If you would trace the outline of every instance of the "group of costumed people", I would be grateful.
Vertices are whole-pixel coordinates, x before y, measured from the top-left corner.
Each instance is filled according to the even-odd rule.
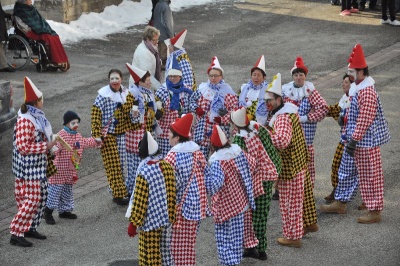
[[[303,235],[319,231],[314,194],[315,170],[313,144],[317,123],[327,116],[335,117],[341,128],[340,141],[332,165],[332,178],[333,192],[325,198],[331,203],[320,207],[322,212],[341,213],[346,212],[346,203],[352,199],[359,186],[366,213],[358,218],[359,223],[380,223],[383,206],[383,176],[380,146],[389,141],[390,136],[379,97],[370,76],[361,45],[357,44],[350,55],[347,75],[343,79],[344,95],[338,104],[329,106],[311,82],[306,81],[308,70],[301,57],[296,58],[291,74],[294,80],[282,86],[280,73],[276,74],[270,83],[266,82],[265,59],[262,55],[251,69],[251,80],[242,86],[238,94],[224,81],[224,70],[215,56],[207,70],[209,80],[196,86],[185,84],[183,72],[178,59],[181,54],[172,52],[167,61],[166,80],[156,91],[152,90],[152,73],[133,64],[125,64],[132,78],[129,87],[122,86],[122,71],[113,68],[108,74],[109,84],[100,89],[91,110],[92,138],[76,141],[69,133],[81,137],[75,130],[81,119],[73,112],[67,112],[64,117],[64,129],[52,139],[51,127],[41,111],[43,103],[42,95],[27,77],[25,89],[32,88],[36,96],[26,100],[20,111],[15,131],[13,167],[20,193],[17,198],[19,210],[11,225],[11,244],[25,246],[33,245],[25,237],[46,238],[35,230],[43,214],[47,223],[55,224],[51,212],[57,208],[60,218],[77,219],[73,211],[72,185],[77,176],[69,161],[70,180],[57,181],[64,177],[57,165],[62,165],[62,154],[70,158],[75,151],[79,156],[85,147],[100,147],[110,191],[116,205],[129,205],[125,216],[129,219],[128,236],[139,234],[139,265],[196,265],[196,237],[202,219],[212,216],[215,223],[215,236],[219,260],[222,265],[238,265],[244,257],[267,260],[267,225],[273,187],[279,191],[279,204],[282,220],[282,237],[276,239],[279,245],[301,248]],[[46,172],[49,179],[49,190],[52,200],[46,205],[47,189]],[[35,165],[29,163],[25,156],[35,158]],[[34,186],[34,195],[29,194],[28,186]],[[32,176],[30,168],[37,169]]]

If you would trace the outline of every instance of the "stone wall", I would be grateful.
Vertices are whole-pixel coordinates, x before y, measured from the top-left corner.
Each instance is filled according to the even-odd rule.
[[[35,0],[34,5],[45,19],[52,20],[59,22],[69,23],[69,22],[77,19],[83,13],[95,12],[99,13],[103,11],[106,6],[113,5],[119,5],[123,0]],[[4,10],[12,10],[15,0],[0,0]],[[134,0],[132,1],[140,2],[140,0]]]

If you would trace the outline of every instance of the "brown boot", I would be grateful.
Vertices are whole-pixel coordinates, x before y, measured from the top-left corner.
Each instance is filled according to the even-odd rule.
[[[307,226],[304,227],[304,234],[302,235],[305,235],[309,233],[316,232],[319,230],[319,227],[317,223]]]
[[[359,210],[367,210],[367,208],[364,202],[363,201],[361,205],[356,208]]]
[[[327,203],[331,203],[334,199],[335,200],[334,198],[335,190],[337,188],[333,188],[332,192],[327,196],[324,198]]]
[[[292,247],[300,248],[301,246],[301,241],[300,239],[296,240],[289,239],[282,237],[283,238],[278,238],[277,240],[278,244],[285,246]]]
[[[332,204],[326,205],[322,205],[320,206],[320,210],[321,212],[332,213],[342,214],[346,213],[346,202],[336,201],[336,200],[331,203]]]
[[[381,222],[381,211],[368,211],[368,213],[358,218],[358,222],[360,223],[367,224],[373,223],[377,223]]]

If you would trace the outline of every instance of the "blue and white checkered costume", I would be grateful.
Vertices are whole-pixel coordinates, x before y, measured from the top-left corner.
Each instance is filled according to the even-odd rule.
[[[46,204],[47,207],[53,210],[57,209],[59,213],[67,212],[71,212],[74,208],[74,200],[73,193],[72,184],[51,184],[48,188],[49,195]]]
[[[196,90],[195,82],[195,78],[192,66],[190,60],[186,51],[184,48],[180,48],[182,49],[177,50],[170,54],[170,55],[167,59],[166,63],[166,67],[170,65],[170,61],[173,56],[175,56],[181,69],[182,73],[182,78],[185,85],[193,90],[193,91]]]

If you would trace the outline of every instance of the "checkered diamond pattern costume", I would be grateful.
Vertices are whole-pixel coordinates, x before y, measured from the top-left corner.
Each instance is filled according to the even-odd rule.
[[[261,85],[255,86],[251,80],[247,83],[242,85],[238,93],[239,97],[239,107],[246,107],[246,113],[250,120],[254,120],[263,125],[265,124],[267,111],[264,99],[264,95],[267,87],[268,87],[268,83],[265,81],[260,84]]]
[[[190,88],[194,91],[197,89],[194,72],[188,55],[185,49],[181,48],[182,49],[177,50],[170,54],[170,55],[167,59],[166,66],[170,66],[170,61],[173,56],[175,56],[181,69],[182,73],[182,78],[185,85]]]
[[[367,77],[357,85],[355,90],[350,90],[351,103],[347,118],[346,132],[346,136],[348,140],[352,139],[358,141],[355,153],[355,161],[359,178],[360,190],[363,201],[369,210],[381,211],[383,208],[383,200],[384,182],[382,164],[380,150],[380,146],[388,142],[390,138],[387,122],[384,116],[383,108],[374,86],[374,81],[371,77]]]

